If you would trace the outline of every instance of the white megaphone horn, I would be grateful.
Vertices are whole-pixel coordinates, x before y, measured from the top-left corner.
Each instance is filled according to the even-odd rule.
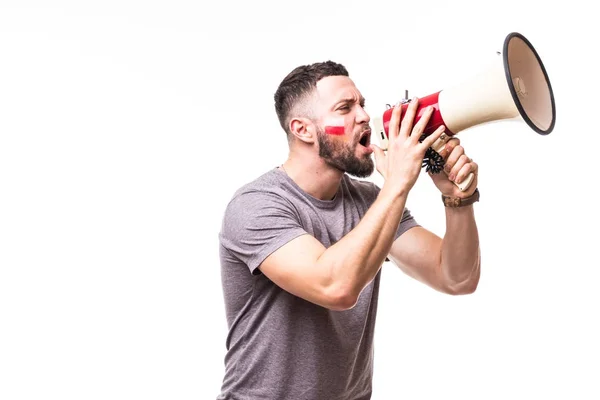
[[[554,95],[547,72],[538,54],[528,39],[518,32],[512,32],[505,37],[503,48],[492,65],[474,77],[460,84],[420,98],[415,123],[419,120],[426,106],[433,106],[434,110],[425,129],[422,137],[432,134],[440,125],[445,125],[445,132],[429,149],[422,165],[432,172],[437,173],[443,170],[443,160],[439,154],[448,140],[459,132],[476,125],[502,120],[515,119],[523,121],[533,130],[541,135],[547,135],[554,129],[556,118],[556,109]],[[389,106],[383,114],[373,119],[373,128],[382,149],[386,150],[388,146],[388,129],[393,107]],[[463,191],[469,187],[474,177],[472,173],[458,187]],[[397,105],[402,108],[402,119],[410,102],[408,99],[404,99]]]

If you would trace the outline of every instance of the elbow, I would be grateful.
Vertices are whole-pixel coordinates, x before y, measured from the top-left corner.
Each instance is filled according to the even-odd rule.
[[[461,280],[451,279],[447,279],[443,289],[445,293],[455,296],[473,294],[477,289],[479,283],[480,277],[480,266],[478,262],[473,270],[468,276]]]
[[[325,295],[325,302],[324,306],[329,309],[335,311],[343,311],[351,309],[357,304],[359,296],[359,292],[352,287],[344,286],[335,286],[328,289]]]
[[[474,294],[478,286],[478,279],[469,279],[465,281],[458,283],[452,283],[447,285],[444,289],[445,293],[455,296]]]

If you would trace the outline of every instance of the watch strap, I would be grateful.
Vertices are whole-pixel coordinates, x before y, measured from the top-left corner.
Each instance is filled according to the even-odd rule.
[[[472,195],[466,198],[455,197],[451,196],[446,196],[442,194],[442,199],[445,207],[449,207],[454,208],[467,206],[479,201],[480,197],[480,193],[477,187]]]

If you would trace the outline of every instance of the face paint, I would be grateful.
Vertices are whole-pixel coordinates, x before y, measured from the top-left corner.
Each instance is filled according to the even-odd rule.
[[[343,126],[325,126],[325,133],[332,135],[341,136],[345,134],[345,127]]]

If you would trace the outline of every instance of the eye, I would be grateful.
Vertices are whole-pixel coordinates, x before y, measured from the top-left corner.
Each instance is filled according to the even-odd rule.
[[[351,108],[347,105],[342,105],[342,106],[338,108],[338,110],[345,111],[351,110],[349,109]]]

